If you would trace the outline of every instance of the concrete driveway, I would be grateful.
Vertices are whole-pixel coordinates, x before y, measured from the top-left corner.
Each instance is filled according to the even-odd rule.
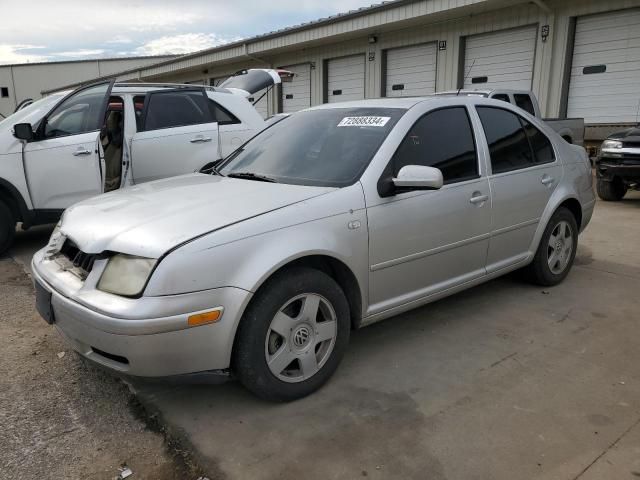
[[[621,203],[598,203],[592,224],[581,238],[575,267],[564,284],[547,290],[531,286],[512,275],[353,333],[350,348],[341,367],[326,387],[306,399],[289,404],[272,404],[259,401],[233,382],[220,386],[135,383],[133,387],[150,412],[157,414],[169,431],[191,447],[210,478],[251,479],[510,479],[631,479],[640,477],[640,194],[631,194]],[[14,254],[24,262],[31,254],[23,249]]]

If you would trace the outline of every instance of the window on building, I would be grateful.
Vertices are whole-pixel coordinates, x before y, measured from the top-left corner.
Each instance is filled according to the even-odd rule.
[[[478,165],[472,127],[466,109],[462,107],[453,107],[438,110],[428,113],[417,121],[410,130],[400,145],[393,158],[393,172],[395,177],[403,166],[410,165],[418,165],[434,167],[442,171],[444,182],[449,183],[462,181],[478,177]]]
[[[489,148],[493,174],[501,173],[529,167],[534,165],[534,160],[527,136],[517,115],[509,111],[492,107],[476,107],[481,120]]]
[[[9,97],[9,91],[8,87],[0,87],[0,97],[5,98]]]
[[[514,94],[514,98],[517,106],[522,109],[526,111],[535,117],[535,111],[533,103],[530,95],[524,94]]]

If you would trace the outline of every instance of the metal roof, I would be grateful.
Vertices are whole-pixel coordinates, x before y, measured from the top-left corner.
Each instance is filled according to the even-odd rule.
[[[0,68],[9,67],[24,67],[40,65],[54,65],[72,63],[94,62],[98,61],[103,62],[129,60],[141,60],[157,58],[166,61],[166,60],[170,61],[181,56],[182,55],[170,54],[164,55],[131,56],[95,58],[68,60],[51,61],[37,62],[29,62],[9,64],[0,64]],[[136,70],[141,68],[143,67],[136,67]],[[156,63],[148,65],[156,65]]]

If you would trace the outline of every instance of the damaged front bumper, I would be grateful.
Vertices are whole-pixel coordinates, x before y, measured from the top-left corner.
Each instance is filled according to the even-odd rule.
[[[68,272],[61,272],[56,264],[45,259],[42,250],[33,257],[32,264],[34,281],[50,300],[51,322],[71,347],[84,357],[107,368],[122,374],[145,377],[172,377],[185,375],[197,377],[215,375],[229,368],[233,341],[241,313],[250,299],[251,293],[238,288],[229,287],[178,295],[157,297],[126,298],[98,291],[88,286],[74,289],[69,289]],[[224,310],[219,321],[194,327],[188,325],[189,316],[221,306]]]

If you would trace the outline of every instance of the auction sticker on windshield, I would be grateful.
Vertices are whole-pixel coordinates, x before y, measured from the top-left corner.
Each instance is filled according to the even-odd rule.
[[[355,126],[363,126],[384,127],[391,117],[373,116],[356,116],[354,117],[345,117],[339,122],[338,127]]]

